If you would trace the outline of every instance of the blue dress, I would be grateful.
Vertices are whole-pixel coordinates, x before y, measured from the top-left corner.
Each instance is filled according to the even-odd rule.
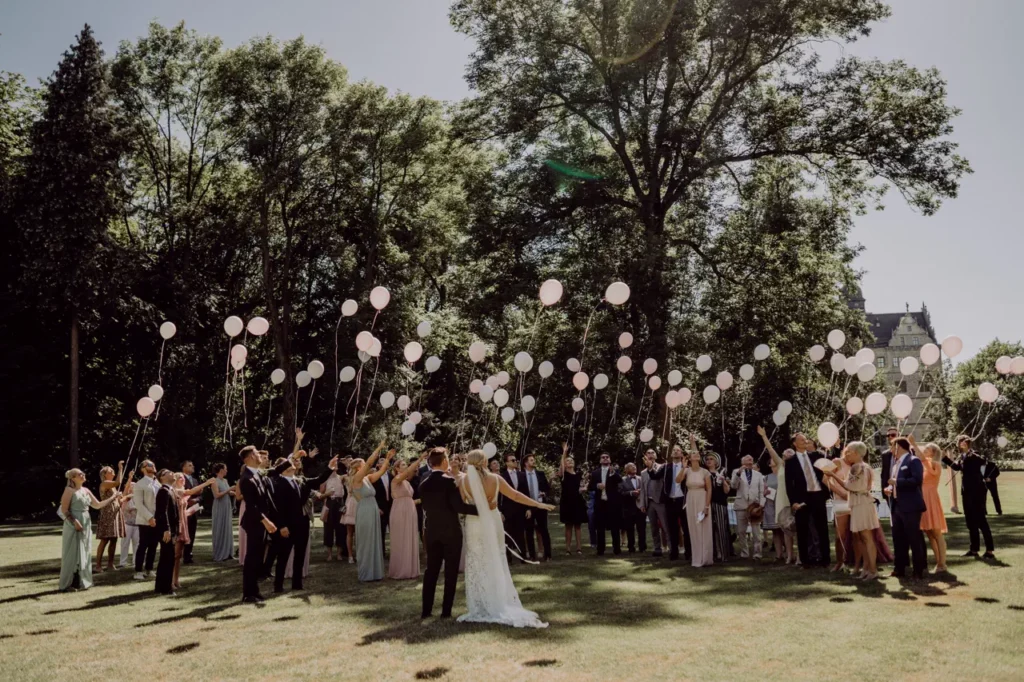
[[[358,579],[363,582],[383,580],[385,574],[381,530],[380,512],[376,500],[374,487],[365,477],[361,486],[352,493],[358,501],[356,510],[355,533],[355,545]]]
[[[232,497],[224,494],[220,499],[215,498],[212,505],[212,549],[214,561],[225,561],[233,558],[233,534],[232,511]],[[217,478],[216,483],[219,493],[223,493],[231,487],[224,478]]]

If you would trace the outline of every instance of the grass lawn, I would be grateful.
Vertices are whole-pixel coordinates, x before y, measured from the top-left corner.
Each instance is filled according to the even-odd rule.
[[[551,628],[531,631],[433,621],[425,628],[419,622],[420,581],[358,584],[353,565],[327,564],[316,550],[306,592],[270,599],[263,609],[239,604],[241,572],[237,565],[211,565],[208,521],[201,522],[196,556],[200,563],[183,569],[181,594],[174,598],[153,595],[151,582],[135,583],[128,569],[97,575],[92,590],[58,594],[60,530],[58,525],[0,526],[0,679],[270,679],[619,680],[775,680],[820,679],[899,680],[1024,680],[1024,473],[1004,473],[1000,480],[1005,516],[990,516],[999,560],[995,565],[959,557],[968,547],[963,516],[949,517],[950,568],[956,578],[908,586],[889,579],[866,585],[824,573],[743,561],[702,569],[647,557],[565,557],[560,526],[551,523],[555,560],[544,565],[512,568],[524,605],[539,612]],[[464,604],[461,583],[456,613]]]

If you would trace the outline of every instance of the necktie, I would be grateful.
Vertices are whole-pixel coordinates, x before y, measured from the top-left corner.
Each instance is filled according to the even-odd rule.
[[[752,471],[748,469],[748,470],[745,471],[747,483],[750,485],[752,478]]]
[[[814,491],[814,487],[812,484],[812,479],[814,479],[814,475],[810,465],[809,459],[805,453],[800,453],[801,463],[805,474],[805,478],[807,482],[807,488],[809,492]]]

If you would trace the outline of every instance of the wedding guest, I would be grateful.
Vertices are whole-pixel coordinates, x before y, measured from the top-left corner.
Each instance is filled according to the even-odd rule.
[[[785,550],[784,532],[777,520],[776,505],[775,501],[778,494],[778,477],[775,466],[774,458],[770,458],[769,473],[764,476],[765,488],[765,504],[762,522],[762,532],[771,531],[775,557],[775,561],[784,561],[786,557]]]
[[[623,477],[618,490],[622,512],[622,521],[626,531],[628,553],[633,554],[638,550],[642,553],[646,552],[646,515],[642,510],[642,498],[643,486],[640,477],[636,475],[636,466],[630,461],[623,468]]]
[[[831,572],[839,572],[845,564],[856,564],[852,552],[846,552],[847,540],[850,529],[850,508],[848,498],[848,491],[838,482],[846,479],[850,470],[850,465],[846,462],[846,458],[842,455],[832,460],[836,467],[832,472],[834,477],[826,477],[825,481],[832,497],[834,521],[836,529],[834,550],[836,555],[836,561]]]
[[[174,570],[176,563],[176,539],[182,527],[182,522],[178,498],[173,491],[174,473],[167,469],[161,469],[156,478],[161,486],[156,494],[155,529],[160,545],[159,560],[156,571],[155,590],[158,594],[173,595]]]
[[[894,458],[889,486],[892,503],[892,531],[895,557],[892,577],[906,578],[906,568],[912,555],[912,570],[914,579],[923,579],[926,572],[927,562],[923,535],[920,528],[922,515],[926,508],[922,493],[923,473],[923,466],[920,460],[911,454],[909,439],[898,437],[893,443],[893,454]]]
[[[795,523],[785,486],[785,461],[794,456],[795,452],[787,449],[781,458],[771,444],[763,427],[758,426],[757,431],[764,443],[766,449],[770,454],[770,465],[771,473],[766,482],[768,489],[775,489],[775,495],[766,494],[766,502],[765,519],[772,519],[779,529],[773,529],[773,539],[777,560],[785,556],[786,565],[795,562],[793,549],[795,530]],[[768,504],[772,505],[770,510]]]
[[[460,485],[465,474],[465,456],[459,453],[452,453],[449,458],[449,466],[448,475],[455,481],[457,486]],[[466,555],[466,546],[464,542],[461,550],[459,568],[459,573],[464,573],[465,569]],[[464,534],[464,525],[465,519],[463,515],[459,515],[458,518]]]
[[[686,486],[686,515],[691,541],[691,566],[700,567],[713,565],[713,532],[711,518],[711,474],[701,466],[701,456],[697,448],[694,435],[690,433],[689,466],[677,476],[676,483]]]
[[[308,493],[303,503],[300,530],[306,533],[306,550],[300,553],[302,559],[298,568],[303,579],[309,576],[311,563],[312,528],[315,522],[315,501],[318,493],[309,486]],[[296,542],[294,542],[286,564],[284,578],[288,580],[293,578],[293,569],[295,569]],[[308,480],[304,472],[303,462],[307,461],[305,454],[302,459],[295,460],[295,470],[294,479],[301,484]],[[307,456],[312,459],[318,451],[316,447]],[[322,474],[325,478],[331,472],[329,468]]]
[[[380,529],[381,541],[380,545],[385,558],[388,554],[386,540],[390,518],[390,513],[392,505],[391,488],[392,478],[389,467],[384,467],[379,478],[372,482],[374,488],[377,504],[380,514]]]
[[[732,489],[731,483],[719,469],[720,459],[716,453],[707,453],[704,458],[705,466],[711,474],[711,513],[714,554],[716,561],[724,562],[734,555],[729,521],[728,500],[728,495]],[[760,540],[758,540],[756,557],[760,559]],[[745,543],[746,534],[745,530],[738,532]]]
[[[230,560],[233,556],[233,535],[232,502],[236,487],[230,485],[226,479],[227,466],[221,462],[213,465],[214,482],[211,488],[214,500],[212,506],[212,547],[213,561],[218,562]]]
[[[88,589],[92,586],[91,519],[89,512],[90,507],[101,511],[110,505],[119,503],[120,496],[116,491],[100,502],[90,490],[84,487],[86,476],[80,469],[74,468],[66,472],[67,485],[62,495],[60,509],[63,515],[61,565],[59,589],[65,591],[72,589]]]
[[[681,478],[687,467],[684,461],[684,454],[682,449],[678,444],[673,446],[670,457],[671,461],[657,473],[652,472],[651,477],[664,477],[664,482],[662,500],[665,504],[667,521],[667,532],[669,540],[669,560],[679,560],[679,544],[680,526],[683,534],[684,554],[686,559],[691,559],[691,541],[689,527],[685,511],[687,489]]]
[[[847,465],[845,476],[840,478],[840,470],[825,472],[828,479],[848,492],[847,499],[850,511],[849,516],[849,526],[853,539],[853,547],[857,565],[863,563],[863,569],[857,577],[867,580],[877,579],[877,564],[876,543],[874,537],[876,529],[880,528],[874,499],[871,492],[874,473],[872,469],[865,461],[867,454],[867,447],[862,441],[854,441],[847,445],[842,456]]]
[[[365,460],[357,457],[349,462],[348,469],[349,473],[344,480],[346,500],[342,515],[341,522],[346,528],[346,544],[348,563],[353,564],[356,556],[355,535],[356,514],[359,500],[353,493],[352,480],[356,472],[365,464]]]
[[[886,429],[886,437],[889,447],[881,452],[881,481],[883,481],[884,488],[891,476],[891,470],[893,462],[893,444],[896,438],[899,437],[899,430],[895,427],[891,426]],[[889,499],[887,493],[885,498]]]
[[[545,509],[538,507],[525,510],[527,549],[531,560],[536,561],[537,557],[536,545],[534,535],[536,534],[542,547],[544,561],[551,560],[551,541],[548,526],[548,513]],[[534,454],[527,454],[524,460],[524,476],[526,480],[526,495],[538,503],[546,504],[550,489],[545,473],[536,469],[536,458]]]
[[[120,503],[105,506],[101,512],[97,525],[96,536],[99,541],[96,556],[95,574],[103,572],[102,562],[104,550],[109,547],[107,568],[111,570],[116,569],[114,559],[118,539],[125,537],[126,533],[124,520]],[[115,495],[122,485],[124,469],[124,461],[119,461],[116,479],[113,467],[105,466],[100,470],[100,499],[104,500]]]
[[[413,489],[410,479],[419,472],[420,464],[426,460],[426,450],[414,463],[410,464],[402,459],[395,465],[395,473],[392,483],[392,504],[390,521],[391,535],[391,550],[387,577],[394,579],[418,579],[420,574],[420,541],[415,504],[413,500]]]
[[[501,469],[501,464],[497,457],[490,459],[488,466],[490,472],[494,474],[499,474]]]
[[[920,528],[927,536],[936,560],[935,572],[946,572],[946,543],[944,534],[948,531],[938,488],[941,481],[942,469],[941,460],[943,451],[934,443],[927,443],[919,447],[911,434],[908,439],[914,452],[918,454],[923,466],[922,493],[926,508],[921,518]]]
[[[236,554],[239,564],[244,565],[246,553],[246,532],[241,520],[244,515],[246,507],[244,498],[239,484],[236,484],[235,500],[239,502],[238,513],[238,548]],[[239,483],[246,468],[244,464],[239,471]]]
[[[156,470],[154,463],[150,460],[144,460],[140,466],[143,476],[135,485],[133,496],[136,506],[136,520],[139,530],[139,543],[135,556],[135,580],[147,580],[153,570],[159,538],[155,530],[156,493],[160,486],[155,476]]]
[[[963,510],[970,537],[970,549],[964,556],[977,557],[980,547],[980,535],[984,536],[986,549],[983,559],[994,560],[994,543],[987,519],[987,489],[982,470],[986,460],[973,450],[971,438],[962,434],[957,440],[957,445],[961,455],[959,461],[953,461],[948,455],[943,457],[943,462],[953,470],[962,474],[961,493],[964,506]]]
[[[594,514],[597,546],[597,555],[605,555],[606,531],[611,531],[613,554],[617,555],[621,553],[619,526],[621,513],[620,508],[620,499],[617,493],[622,478],[611,466],[611,459],[609,453],[603,451],[600,456],[600,466],[591,472],[589,488],[595,495]]]
[[[663,492],[664,486],[664,463],[657,463],[657,452],[653,449],[649,449],[645,452],[643,460],[645,467],[641,474],[641,509],[647,516],[650,522],[654,557],[661,557],[663,553],[663,547],[668,546],[669,542],[666,530],[668,526]]]
[[[380,530],[381,524],[381,511],[378,506],[374,485],[383,475],[395,454],[395,449],[389,450],[380,467],[376,471],[371,471],[386,443],[382,441],[377,448],[353,475],[351,495],[358,499],[355,528],[355,544],[358,549],[356,560],[358,579],[362,582],[378,581],[384,579],[382,535]]]
[[[998,491],[998,486],[997,479],[1001,472],[997,464],[993,460],[987,459],[981,469],[984,481],[992,499],[995,511],[997,515],[1002,515],[1002,509]]]
[[[185,488],[187,478],[182,472],[173,474],[173,488],[178,505],[179,519],[180,526],[175,539],[175,556],[172,577],[172,588],[176,590],[180,588],[179,577],[181,564],[186,554],[186,550],[193,542],[194,538],[188,519],[195,517],[202,508],[197,501],[193,504],[192,499],[201,495],[202,491],[215,483],[217,479],[209,479],[206,483],[190,488]]]
[[[786,489],[795,519],[799,554],[802,567],[807,568],[816,565],[826,567],[830,565],[829,536],[827,514],[827,496],[823,482],[823,473],[813,465],[822,455],[815,451],[809,451],[813,443],[802,433],[795,433],[791,439],[796,455],[785,462]]]
[[[192,460],[184,460],[181,464],[181,472],[185,478],[184,483],[184,487],[188,489],[198,488],[199,482],[194,475],[195,468]],[[188,516],[187,523],[189,536],[193,541],[196,537],[198,522],[198,514],[193,514]],[[194,562],[193,552],[194,542],[189,541],[184,546],[183,564],[191,564]]]
[[[336,556],[339,561],[348,556],[346,537],[346,527],[343,521],[343,512],[345,504],[345,491],[344,478],[348,468],[340,462],[321,488],[321,497],[324,501],[324,514],[322,519],[324,528],[324,545],[327,549],[327,561],[333,561]],[[333,551],[337,545],[337,554]]]
[[[504,524],[506,535],[506,546],[520,556],[525,556],[526,550],[526,507],[509,498],[502,496],[499,500],[499,508],[504,519]],[[511,487],[518,492],[526,494],[526,483],[525,478],[518,469],[518,461],[514,453],[508,453],[505,457],[505,469],[500,474]]]
[[[244,511],[240,517],[240,527],[245,530],[244,545],[240,532],[240,558],[244,553],[243,566],[243,603],[262,603],[264,600],[259,590],[259,580],[263,572],[266,535],[276,533],[277,529],[270,517],[276,513],[266,480],[259,468],[263,458],[255,446],[249,445],[241,449],[240,456],[245,465],[238,484],[238,489],[246,503]]]
[[[583,496],[585,489],[583,485],[582,474],[576,471],[574,458],[568,455],[568,443],[563,443],[562,455],[558,475],[561,480],[561,497],[559,515],[559,519],[565,528],[565,539],[566,555],[572,555],[572,539],[575,537],[577,555],[582,555],[581,542],[581,525],[587,522],[587,503]]]
[[[594,491],[590,490],[590,473],[584,473],[583,483],[587,508],[587,514],[588,536],[591,547],[596,547],[597,541],[597,529],[595,519],[595,501],[596,495]]]
[[[129,549],[132,554],[132,566],[134,562],[134,556],[138,553],[139,537],[139,530],[136,519],[137,513],[134,499],[134,483],[131,479],[134,474],[130,472],[124,495],[122,499],[122,511],[125,527],[125,535],[121,545],[120,560],[119,567],[124,568],[129,566],[128,559]]]

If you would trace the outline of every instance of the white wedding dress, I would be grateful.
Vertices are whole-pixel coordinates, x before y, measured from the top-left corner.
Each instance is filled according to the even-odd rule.
[[[466,479],[473,502],[476,506],[477,515],[467,515],[465,526],[465,584],[468,613],[459,617],[458,622],[472,622],[493,623],[519,627],[547,628],[548,624],[541,621],[536,613],[523,608],[511,577],[505,551],[503,522],[497,509],[491,509],[484,488],[482,479],[475,467],[469,465]],[[496,488],[494,495],[495,501],[500,493]]]

